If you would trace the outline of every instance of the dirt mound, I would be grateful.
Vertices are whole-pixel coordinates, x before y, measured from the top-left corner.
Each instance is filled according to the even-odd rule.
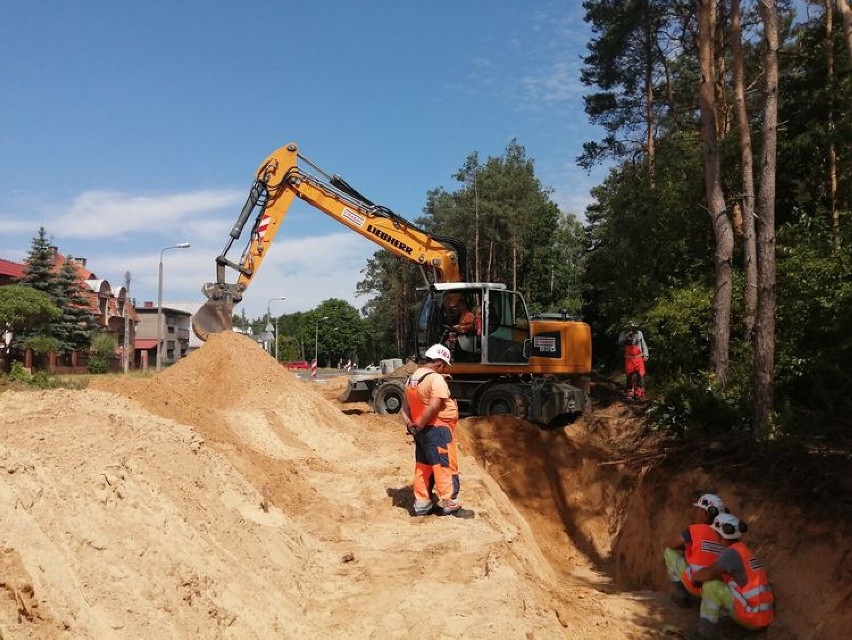
[[[479,511],[475,521],[410,517],[411,448],[397,422],[364,414],[359,422],[343,414],[312,385],[288,373],[246,338],[224,333],[175,366],[150,379],[117,378],[85,391],[6,392],[0,396],[0,495],[6,516],[0,542],[2,582],[9,595],[0,609],[0,634],[21,638],[185,637],[191,636],[249,638],[284,637],[564,637],[568,628],[579,637],[641,637],[641,627],[628,620],[614,628],[598,595],[591,593],[578,600],[559,586],[530,529],[490,477],[464,457],[464,498]]]
[[[404,637],[656,638],[695,626],[697,612],[676,610],[668,601],[660,554],[662,542],[682,525],[688,492],[698,486],[718,489],[752,524],[756,542],[778,586],[780,617],[769,638],[841,636],[850,598],[848,535],[829,520],[807,520],[794,527],[780,498],[726,482],[718,469],[682,474],[660,462],[666,455],[642,426],[640,409],[610,402],[566,428],[546,430],[512,418],[465,419],[459,428],[463,501],[478,512],[475,520],[410,517],[412,448],[396,416],[376,416],[366,404],[339,405],[334,401],[347,378],[312,383],[286,371],[253,342],[237,334],[217,334],[201,349],[153,378],[107,377],[88,390],[0,393],[0,505],[4,506],[0,550],[0,638],[108,638],[173,637],[269,638]]]

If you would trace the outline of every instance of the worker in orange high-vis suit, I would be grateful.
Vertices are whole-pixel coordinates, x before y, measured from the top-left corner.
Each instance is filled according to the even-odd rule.
[[[476,515],[473,511],[462,507],[458,499],[460,487],[458,472],[457,450],[454,435],[459,416],[456,402],[451,398],[448,385],[442,374],[451,363],[451,354],[448,348],[440,343],[427,348],[425,355],[427,362],[419,367],[406,381],[402,413],[408,433],[413,436],[415,446],[414,499],[414,514],[420,516],[434,513],[462,518],[471,518]],[[436,506],[432,500],[432,486],[440,499]]]
[[[693,574],[697,571],[713,564],[725,548],[723,542],[717,531],[710,525],[720,513],[728,513],[723,501],[717,494],[705,493],[693,504],[692,523],[683,529],[678,536],[668,542],[664,551],[664,558],[669,579],[673,583],[674,593],[673,597],[676,603],[682,606],[689,606],[692,595],[697,600],[701,594],[701,586],[694,583]]]
[[[624,347],[626,395],[628,399],[635,399],[644,400],[646,396],[645,392],[644,381],[646,370],[645,364],[649,357],[649,350],[643,334],[635,322],[631,321],[625,330],[620,333],[618,339],[618,344]]]
[[[721,616],[728,615],[738,624],[750,630],[764,629],[774,620],[774,597],[765,568],[751,550],[740,540],[749,527],[733,515],[724,512],[715,518],[712,526],[722,538],[725,549],[712,565],[693,573],[694,583],[702,583],[700,617],[697,633],[689,637],[694,639],[709,640],[719,638],[718,623]]]

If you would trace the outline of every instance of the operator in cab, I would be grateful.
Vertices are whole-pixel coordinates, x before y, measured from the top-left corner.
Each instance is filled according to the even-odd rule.
[[[455,292],[447,293],[444,299],[445,311],[448,325],[455,331],[460,334],[471,334],[474,330],[475,318],[473,313],[468,307],[467,302],[463,293]]]

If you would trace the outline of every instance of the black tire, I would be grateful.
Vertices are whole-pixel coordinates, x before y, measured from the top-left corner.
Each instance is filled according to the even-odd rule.
[[[404,394],[403,388],[399,385],[394,383],[384,383],[375,390],[373,397],[373,403],[374,411],[380,415],[393,415],[401,412]]]
[[[504,387],[496,387],[486,390],[482,395],[478,404],[478,414],[482,416],[499,415],[511,415],[519,417],[525,417],[526,411],[526,403],[522,397],[516,392],[510,388]]]

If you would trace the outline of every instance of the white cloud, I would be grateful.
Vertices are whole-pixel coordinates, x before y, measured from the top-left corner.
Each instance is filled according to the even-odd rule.
[[[177,229],[202,228],[211,211],[234,208],[245,198],[245,194],[232,190],[200,190],[191,192],[162,195],[135,195],[112,191],[86,191],[76,197],[67,211],[55,216],[51,222],[50,232],[67,237],[88,238],[103,238],[121,236],[140,231],[170,233]]]
[[[557,61],[552,63],[548,73],[527,75],[520,82],[532,100],[548,102],[568,102],[575,103],[583,93],[585,89],[579,78],[579,72],[576,65],[565,61]]]
[[[343,232],[299,239],[286,239],[280,232],[245,293],[243,302],[235,309],[239,313],[243,308],[250,319],[264,315],[270,298],[286,296],[287,300],[275,303],[274,314],[308,311],[329,298],[344,299],[359,309],[368,299],[355,296],[355,284],[364,277],[361,271],[378,247],[356,234]],[[221,244],[193,242],[189,249],[173,249],[163,254],[163,299],[176,301],[205,300],[201,290],[203,284],[216,279],[215,259],[225,242]],[[159,251],[151,252],[144,255],[125,256],[113,253],[97,253],[88,256],[88,267],[115,287],[123,284],[125,271],[132,272],[131,295],[141,307],[145,301],[156,302],[159,282]],[[238,274],[233,269],[227,269],[226,282],[236,282]],[[235,246],[235,254],[228,257],[237,262],[243,246]],[[102,271],[110,265],[121,265],[121,271]]]

